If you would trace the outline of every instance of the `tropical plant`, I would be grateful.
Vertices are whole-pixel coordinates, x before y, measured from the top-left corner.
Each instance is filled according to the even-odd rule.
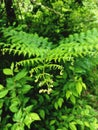
[[[88,74],[92,74],[98,64],[98,46],[97,42],[98,38],[97,37],[98,33],[97,29],[90,30],[84,33],[74,34],[65,39],[60,41],[60,45],[59,45],[54,48],[54,45],[50,42],[46,38],[40,37],[36,34],[28,34],[22,31],[15,29],[10,28],[6,29],[3,29],[3,39],[1,44],[0,42],[0,47],[2,55],[18,56],[16,61],[12,60],[15,65],[15,69],[13,69],[13,63],[10,69],[6,68],[2,70],[4,73],[12,76],[11,78],[7,78],[5,89],[1,84],[1,122],[3,122],[3,126],[7,127],[18,130],[21,123],[21,129],[26,129],[57,130],[96,130],[98,127],[98,122],[96,118],[97,114],[95,110],[88,104],[84,97],[86,91],[89,92],[88,90],[92,84],[88,84],[89,81]],[[30,107],[29,116],[24,113],[24,108]],[[15,75],[16,71],[20,71],[23,68],[25,68],[25,72],[24,70]],[[3,113],[8,112],[8,118],[6,114],[4,119]],[[16,97],[20,99],[14,102],[13,102]],[[27,122],[30,117],[31,114],[31,122]],[[40,122],[32,122],[35,120],[40,120]],[[6,38],[6,43],[3,42]],[[20,120],[22,122],[16,122]],[[36,115],[34,119],[34,114]]]

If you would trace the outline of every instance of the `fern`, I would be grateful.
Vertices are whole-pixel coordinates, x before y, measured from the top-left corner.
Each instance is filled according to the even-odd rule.
[[[47,53],[48,49],[50,49],[52,43],[47,41],[49,40],[46,38],[40,37],[36,34],[28,34],[24,32],[20,31],[21,32],[11,29],[12,28],[8,28],[3,30],[5,40],[6,39],[7,39],[7,43],[6,44],[2,44],[1,46],[1,50],[3,54],[7,53],[15,55],[15,54],[22,55],[25,57],[26,57],[26,56],[30,58],[30,57],[34,56],[32,57],[36,56],[39,57],[37,56],[41,56],[45,53]]]
[[[46,49],[34,47],[30,47],[30,45],[22,44],[24,45],[18,44],[15,45],[14,43],[14,45],[10,44],[4,44],[1,50],[3,54],[7,53],[11,54],[12,52],[13,55],[18,54],[19,55],[23,55],[25,58],[26,56],[30,58],[30,57],[34,56],[32,57],[37,56],[37,57],[40,56],[44,56],[42,55],[48,51],[47,49]]]
[[[71,61],[74,59],[72,58],[79,57],[83,57],[88,55],[92,56],[96,56],[98,53],[98,44],[94,43],[93,44],[85,43],[80,44],[82,43],[75,44],[77,43],[65,43],[67,44],[62,44],[56,48],[50,51],[49,55],[48,56],[47,61],[51,61],[54,60],[59,62],[62,61],[66,62],[67,61]]]
[[[62,44],[65,43],[63,44],[68,43],[73,43],[71,42],[80,43],[85,43],[83,42],[90,43],[97,43],[98,41],[98,30],[95,28],[91,29],[93,30],[89,30],[86,32],[81,32],[80,34],[76,33],[72,35],[69,35],[69,37],[65,38],[60,41],[60,44]]]
[[[30,66],[30,74],[35,77],[34,80],[40,83],[38,84],[42,84],[38,86],[46,86],[46,88],[52,86],[53,86],[53,72],[51,73],[49,72],[56,69],[58,73],[56,74],[58,75],[62,74],[65,66],[67,67],[65,63],[68,62],[72,63],[73,65],[76,60],[74,59],[83,58],[88,58],[88,56],[91,57],[92,60],[98,56],[98,43],[97,45],[98,40],[97,35],[98,37],[98,33],[97,29],[90,30],[84,33],[70,35],[67,39],[66,37],[65,39],[60,41],[60,45],[55,48],[53,48],[52,43],[49,42],[47,38],[40,37],[36,34],[28,34],[24,32],[15,30],[10,28],[3,30],[4,36],[7,40],[7,43],[0,43],[0,47],[2,52],[5,56],[6,52],[7,54],[18,55],[18,56],[23,55],[24,58],[17,62],[16,65],[17,67],[22,66]]]
[[[48,50],[52,47],[52,43],[48,41],[48,38],[39,37],[37,34],[27,34],[26,32],[20,31],[15,31],[17,30],[10,28],[6,28],[8,29],[3,29],[2,31],[7,42],[1,45],[1,50],[3,54],[7,53],[15,55],[15,54],[22,55],[25,57],[26,57],[26,56],[30,58],[31,57],[37,56],[37,57],[39,56],[43,56],[45,52],[46,54]]]
[[[41,58],[29,58],[31,59],[27,59],[17,62],[17,66],[21,66],[19,65],[24,66],[28,66],[33,65],[37,63],[37,64],[43,61],[42,60]]]
[[[32,48],[35,47],[41,47],[46,49],[47,47],[47,49],[52,47],[52,43],[48,41],[48,38],[39,37],[38,34],[34,33],[36,34],[27,34],[27,33],[22,31],[18,31],[14,29],[10,28],[6,28],[8,29],[3,29],[2,31],[4,35],[4,38],[6,38],[8,43],[12,43],[14,46],[14,44],[23,45],[23,44],[28,45]]]
[[[59,44],[61,44],[55,49],[54,49],[50,52],[48,60],[50,61],[54,60],[57,61],[61,61],[63,60],[64,62],[69,61],[74,59],[72,58],[79,57],[83,57],[88,55],[93,56],[98,55],[98,30],[95,28],[91,30],[89,30],[86,32],[81,32],[80,34],[76,34],[76,33],[72,35],[71,35],[67,38],[62,39]]]

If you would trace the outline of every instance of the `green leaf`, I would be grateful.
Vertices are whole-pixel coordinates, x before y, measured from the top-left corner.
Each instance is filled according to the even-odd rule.
[[[13,121],[15,122],[19,122],[20,121],[22,117],[22,112],[20,108],[19,111],[18,111],[14,114]]]
[[[70,99],[73,104],[77,103],[76,102],[76,100],[74,96],[72,94],[70,98]]]
[[[85,90],[86,88],[86,84],[82,82],[82,86]]]
[[[56,120],[51,120],[50,122],[50,126],[51,125],[55,124]]]
[[[90,126],[89,122],[85,121],[84,124],[85,126],[90,127]]]
[[[24,122],[29,129],[31,124],[31,123],[37,120],[41,120],[38,114],[36,113],[30,113],[28,114],[27,114],[24,120]]]
[[[12,71],[14,68],[14,63],[12,62],[10,69],[11,68]]]
[[[0,108],[4,107],[3,106],[3,104],[4,100],[2,98],[0,101]]]
[[[24,130],[24,124],[22,122],[21,125],[18,123],[16,123],[12,125],[11,130]]]
[[[74,123],[72,122],[73,123],[69,123],[69,126],[71,130],[77,130],[77,129]]]
[[[23,93],[24,94],[25,94],[33,87],[30,85],[24,85],[22,89],[21,89]]]
[[[28,105],[25,109],[26,112],[30,112],[32,110],[33,106],[34,105],[30,105],[29,107]]]
[[[61,108],[64,101],[63,98],[59,98],[58,101],[58,106]]]
[[[19,97],[14,97],[13,99],[12,97],[11,103],[12,105],[16,105],[20,104],[20,100]]]
[[[66,115],[62,115],[61,118],[61,119],[66,120],[67,118],[67,116]]]
[[[18,111],[18,107],[16,105],[12,104],[9,108],[11,112],[15,113],[16,112]]]
[[[9,124],[6,124],[6,129],[9,130],[7,129],[11,128],[12,124],[11,123],[7,123]]]
[[[81,94],[82,90],[82,84],[79,82],[77,82],[76,85],[76,89],[79,95]]]
[[[54,105],[54,106],[57,111],[58,107],[58,102],[55,102]]]
[[[69,98],[72,94],[72,92],[68,90],[66,93],[66,98],[69,99]]]
[[[4,87],[1,83],[0,85],[0,89],[1,91]]]
[[[82,121],[78,119],[77,121],[76,119],[76,123],[82,126],[84,123],[83,121],[82,123]]]
[[[75,118],[75,116],[74,115],[70,115],[67,120],[69,122],[73,121]]]
[[[3,73],[6,75],[13,75],[13,71],[11,69],[7,68],[5,68],[4,70],[3,68]]]
[[[21,80],[22,78],[26,77],[27,73],[26,70],[23,70],[19,72],[15,77],[15,81]]]
[[[9,107],[12,113],[13,112],[17,112],[18,110],[18,106],[20,103],[20,101],[18,97],[14,97],[11,101],[11,106]]]
[[[0,93],[0,98],[2,98],[6,96],[8,92],[8,90],[2,90]]]
[[[29,115],[30,117],[33,121],[38,120],[40,120],[40,118],[38,114],[36,113],[30,113]]]
[[[43,120],[45,117],[45,112],[42,108],[39,113]]]

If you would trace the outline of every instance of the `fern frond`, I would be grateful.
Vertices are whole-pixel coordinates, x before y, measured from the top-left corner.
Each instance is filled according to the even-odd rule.
[[[23,59],[16,63],[16,66],[30,66],[30,68],[33,68],[30,71],[31,76],[35,75],[34,76],[37,82],[38,81],[41,86],[48,86],[48,87],[52,85],[52,78],[53,80],[52,74],[55,74],[50,70],[60,70],[56,72],[61,72],[61,75],[64,69],[65,65],[66,67],[66,62],[70,63],[75,62],[76,62],[76,59],[82,59],[86,60],[85,58],[89,57],[88,56],[93,58],[97,56],[98,58],[98,30],[96,29],[90,30],[86,32],[83,32],[79,34],[75,34],[71,35],[63,40],[60,41],[60,45],[53,49],[51,44],[46,38],[40,37],[36,34],[28,34],[24,32],[19,32],[15,30],[9,29],[5,29],[4,34],[7,39],[7,43],[3,44],[1,42],[0,47],[0,48],[3,54],[7,53],[8,54],[16,55],[17,54],[18,56],[22,55],[23,57]]]
[[[81,56],[79,57],[83,57],[87,55],[95,56],[93,55],[98,54],[98,44],[94,43],[93,44],[85,43],[80,44],[82,43],[75,44],[77,43],[65,43],[67,44],[62,44],[60,45],[56,48],[50,51],[47,58],[47,62],[48,60],[49,62],[53,60],[56,61],[61,62],[59,61],[64,61],[64,62],[68,61],[73,60],[73,58],[77,57]]]
[[[68,36],[70,37],[65,38],[60,41],[60,44],[71,43],[73,42],[78,43],[85,43],[83,42],[92,43],[98,43],[98,30],[95,28],[91,29],[93,30],[89,30],[86,32],[81,32],[80,34],[76,33],[72,35],[72,34]]]
[[[32,69],[31,69],[30,73],[38,72],[38,70],[43,70],[47,69],[47,68],[51,70],[52,69],[57,69],[63,71],[63,67],[61,65],[55,64],[42,64],[44,65],[40,65],[36,67],[35,67]]]
[[[15,29],[8,28],[3,30],[4,36],[4,37],[7,41],[7,43],[5,43],[1,45],[0,45],[2,53],[4,54],[7,53],[15,55],[17,54],[18,56],[23,55],[25,57],[31,58],[32,57],[41,57],[45,56],[45,55],[50,49],[52,45],[51,45],[52,43],[47,40],[49,39],[41,37],[40,37],[36,34],[27,34],[26,32],[20,31],[20,32],[15,30]]]
[[[25,56],[29,57],[29,58],[33,56],[33,57],[35,56],[39,57],[37,56],[43,56],[43,54],[47,53],[48,50],[46,49],[34,47],[33,48],[29,46],[31,45],[24,45],[26,44],[21,45],[19,44],[16,46],[15,44],[11,45],[12,44],[5,44],[7,45],[3,45],[1,50],[3,54],[7,53],[11,54],[11,53],[15,55],[16,55],[16,54],[20,56],[21,55],[23,55],[25,58]]]
[[[31,48],[36,47],[41,47],[46,49],[47,48],[48,49],[52,47],[52,43],[48,41],[48,38],[39,37],[38,34],[34,33],[36,34],[29,34],[25,32],[21,31],[17,31],[14,29],[8,28],[3,30],[4,36],[7,40],[8,42],[9,43],[16,44],[20,45],[19,44],[23,45],[24,44],[29,45]]]
[[[24,66],[31,66],[29,65],[33,66],[36,62],[37,64],[42,63],[43,60],[42,59],[37,57],[38,58],[32,58],[23,60],[16,63],[16,66],[21,66],[19,65]]]

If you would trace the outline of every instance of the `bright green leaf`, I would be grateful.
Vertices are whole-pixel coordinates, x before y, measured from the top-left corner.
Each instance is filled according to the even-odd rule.
[[[24,130],[24,124],[23,123],[19,124],[20,123],[16,123],[12,125],[11,130]]]
[[[61,119],[66,120],[67,119],[67,115],[63,115],[62,114]]]
[[[36,120],[40,120],[40,118],[38,114],[36,113],[29,113],[30,118],[34,121]]]
[[[75,117],[74,115],[70,115],[67,120],[69,122],[73,121]]]
[[[77,129],[74,123],[72,122],[73,123],[69,123],[69,126],[71,130],[77,130]]]
[[[18,122],[20,121],[22,117],[22,113],[21,109],[19,110],[14,114],[13,121]]]
[[[76,85],[76,89],[79,95],[81,94],[82,90],[82,84],[79,82],[77,82]]]
[[[74,104],[76,103],[76,100],[74,96],[72,94],[70,97],[71,102]]]
[[[14,63],[12,62],[10,69],[11,68],[12,71],[14,68]]]
[[[26,112],[30,112],[32,110],[33,106],[34,105],[30,105],[29,107],[28,105],[25,109]]]
[[[86,84],[82,82],[82,86],[85,90],[86,88]]]
[[[21,89],[23,93],[24,94],[25,94],[33,87],[30,85],[24,85],[22,89]]]
[[[69,99],[69,98],[72,94],[72,92],[68,90],[66,93],[66,98]]]
[[[90,127],[90,126],[89,122],[85,121],[84,124],[85,126]]]
[[[51,120],[50,122],[50,126],[51,125],[55,124],[56,120]]]
[[[27,74],[26,70],[23,70],[19,72],[15,77],[15,81],[22,80],[20,79],[24,78]]]
[[[24,122],[29,129],[30,127],[30,126],[33,121],[40,120],[40,118],[38,114],[36,113],[31,113],[27,114],[24,120]]]
[[[54,106],[57,111],[58,107],[58,102],[55,102],[54,105]]]
[[[11,112],[15,113],[16,112],[18,111],[18,107],[16,105],[12,104],[9,108]]]
[[[1,83],[0,85],[0,89],[1,91],[4,87]]]
[[[2,90],[0,93],[0,98],[2,98],[6,96],[8,92],[8,90]]]
[[[61,108],[64,101],[63,98],[59,98],[58,101],[58,106]]]
[[[5,68],[4,70],[3,68],[3,73],[6,75],[13,75],[13,71],[11,69],[7,68]]]
[[[80,125],[83,125],[84,121],[83,123],[82,120],[78,120],[80,119],[76,120],[76,123]]]
[[[12,112],[17,112],[18,110],[18,106],[20,103],[20,101],[18,97],[16,97],[12,99],[11,102],[11,106],[9,107]]]

